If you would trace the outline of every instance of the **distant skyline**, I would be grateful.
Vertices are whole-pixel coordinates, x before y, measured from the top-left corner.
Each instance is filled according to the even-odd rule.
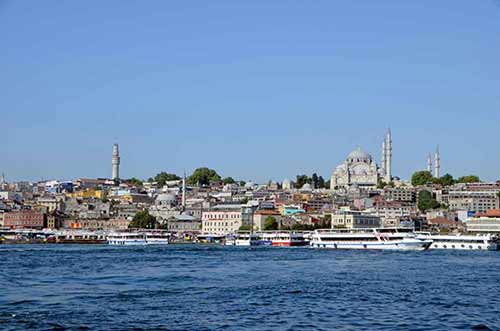
[[[326,1],[257,0],[253,1],[105,1],[0,1],[0,40],[3,50],[0,54],[0,112],[2,139],[0,151],[0,171],[10,180],[71,179],[79,177],[111,177],[112,144],[120,144],[120,177],[146,179],[161,171],[180,174],[205,166],[215,169],[221,176],[256,181],[294,179],[295,175],[316,173],[326,178],[358,145],[380,162],[382,141],[388,126],[393,131],[393,175],[408,179],[414,171],[427,169],[427,157],[439,145],[441,156],[441,175],[449,173],[456,177],[474,174],[489,182],[500,179],[499,125],[500,121],[500,1],[426,0],[415,2],[394,0]]]

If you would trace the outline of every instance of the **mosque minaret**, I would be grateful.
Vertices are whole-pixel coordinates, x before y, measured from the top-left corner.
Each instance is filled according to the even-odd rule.
[[[391,131],[392,130],[388,129],[385,142],[385,155],[384,160],[385,158],[385,171],[384,173],[385,177],[384,179],[386,183],[390,183],[392,180],[392,136]]]
[[[386,170],[386,143],[385,138],[384,141],[382,143],[382,154],[380,170],[381,170],[380,172],[381,176],[385,176]]]
[[[435,161],[434,176],[435,178],[439,178],[440,176],[440,156],[439,145],[436,149],[435,156]]]
[[[119,167],[120,163],[119,148],[118,144],[114,144],[113,146],[112,161],[112,179],[115,180],[119,180]]]
[[[427,163],[427,171],[430,173],[432,173],[432,158],[431,153],[428,154]]]

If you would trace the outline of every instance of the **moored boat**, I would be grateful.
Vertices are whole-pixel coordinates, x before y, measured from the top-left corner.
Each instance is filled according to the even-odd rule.
[[[417,238],[413,232],[402,231],[402,233],[396,229],[353,229],[345,230],[329,229],[327,230],[316,230],[314,233],[310,242],[311,247],[318,248],[343,249],[359,249],[363,250],[367,249],[384,250],[428,250],[433,240]]]
[[[169,243],[170,234],[168,232],[164,231],[146,231],[144,233],[147,245],[168,245]]]
[[[444,235],[438,234],[433,234],[426,232],[420,232],[416,234],[418,239],[432,240],[431,249],[441,249],[464,250],[500,250],[500,243],[497,237],[489,234],[479,235],[473,235],[451,234]]]
[[[144,233],[136,232],[114,232],[107,235],[107,241],[109,245],[127,246],[138,245],[147,245],[146,236]]]
[[[244,232],[239,232],[233,234],[227,235],[225,240],[224,245],[229,246],[254,246],[258,245],[259,239],[259,238],[256,233]]]
[[[278,247],[289,247],[302,246],[306,246],[307,243],[304,237],[304,234],[299,232],[289,232],[280,231],[276,232],[263,232],[258,235],[261,237],[261,245],[268,245]]]

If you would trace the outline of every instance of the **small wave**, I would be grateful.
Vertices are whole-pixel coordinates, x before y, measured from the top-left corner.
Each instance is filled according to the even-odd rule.
[[[477,324],[479,325],[475,325],[471,327],[471,330],[475,330],[488,331],[492,331],[492,329],[487,326],[483,324]]]

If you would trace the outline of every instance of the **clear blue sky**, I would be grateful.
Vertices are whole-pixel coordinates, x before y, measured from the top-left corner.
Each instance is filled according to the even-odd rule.
[[[122,156],[121,176],[146,178],[162,170],[179,173],[203,166],[214,168],[222,175],[261,182],[270,179],[294,178],[295,174],[316,172],[326,177],[358,144],[380,160],[380,145],[387,126],[392,127],[394,142],[394,173],[407,179],[414,170],[425,168],[427,154],[440,144],[443,170],[456,176],[473,173],[487,180],[500,179],[500,0],[440,0],[404,1],[398,0],[288,1],[284,0],[220,1],[0,1],[0,122],[1,138],[0,169],[11,180],[63,179],[110,176],[112,143],[119,142]]]

